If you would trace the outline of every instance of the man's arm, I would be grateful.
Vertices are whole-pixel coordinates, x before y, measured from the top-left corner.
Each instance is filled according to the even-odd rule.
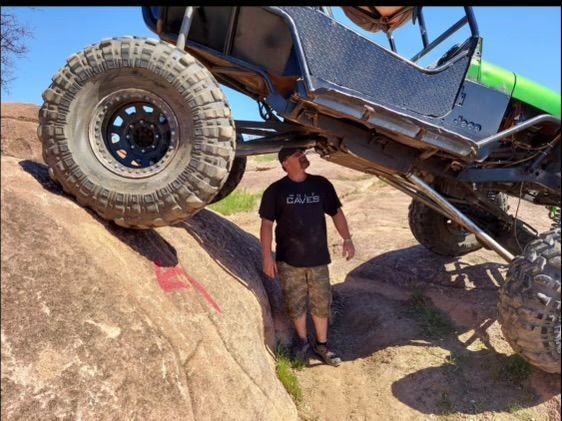
[[[263,218],[261,219],[260,236],[260,240],[262,253],[263,263],[263,272],[270,278],[274,278],[277,274],[277,267],[272,254],[272,243],[273,233],[272,235],[273,228],[273,222],[267,219]]]
[[[343,247],[342,256],[349,260],[354,257],[355,253],[355,249],[353,244],[346,219],[341,207],[337,209],[337,213],[331,217],[337,230],[343,240]]]

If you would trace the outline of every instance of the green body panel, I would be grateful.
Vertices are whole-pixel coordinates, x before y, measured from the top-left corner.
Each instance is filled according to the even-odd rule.
[[[525,102],[552,115],[559,117],[561,116],[561,96],[556,92],[544,87],[521,76],[516,75],[516,83],[513,93],[513,97]]]
[[[478,60],[473,60],[467,73],[467,79],[474,81],[488,87],[505,93],[521,101],[557,117],[561,117],[561,98],[560,94],[553,91],[514,73],[487,62]]]
[[[515,74],[502,68],[486,62],[473,60],[470,66],[467,74],[467,78],[488,87],[502,92],[508,95],[512,95],[516,80]]]

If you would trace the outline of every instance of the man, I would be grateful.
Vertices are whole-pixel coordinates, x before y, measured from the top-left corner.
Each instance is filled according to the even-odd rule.
[[[342,361],[335,352],[327,346],[328,321],[332,297],[329,279],[328,265],[331,261],[327,244],[325,213],[330,215],[338,232],[343,237],[343,256],[349,260],[354,256],[355,251],[341,203],[332,184],[324,177],[306,173],[306,169],[310,164],[301,148],[282,148],[277,156],[287,175],[269,186],[264,192],[259,211],[261,219],[260,237],[263,259],[263,272],[272,279],[279,274],[289,317],[293,321],[298,338],[292,346],[292,354],[298,358],[305,359],[309,346],[306,321],[307,311],[307,295],[309,298],[312,317],[316,332],[316,338],[312,345],[313,350],[328,364],[336,366]],[[272,229],[276,221],[275,235],[276,243],[275,261],[272,252]]]

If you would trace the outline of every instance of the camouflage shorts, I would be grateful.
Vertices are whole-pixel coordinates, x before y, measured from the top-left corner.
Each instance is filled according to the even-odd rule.
[[[329,279],[329,271],[327,265],[312,267],[295,267],[283,262],[277,261],[278,271],[289,317],[294,320],[302,316],[306,311],[308,298],[312,314],[318,317],[329,317],[332,297]]]

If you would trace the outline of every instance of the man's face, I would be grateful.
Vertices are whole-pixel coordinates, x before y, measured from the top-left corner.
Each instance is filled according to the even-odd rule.
[[[292,169],[298,169],[299,167],[304,170],[310,165],[310,163],[305,154],[305,150],[299,150],[291,155],[285,160],[283,164],[285,169],[289,171]]]

